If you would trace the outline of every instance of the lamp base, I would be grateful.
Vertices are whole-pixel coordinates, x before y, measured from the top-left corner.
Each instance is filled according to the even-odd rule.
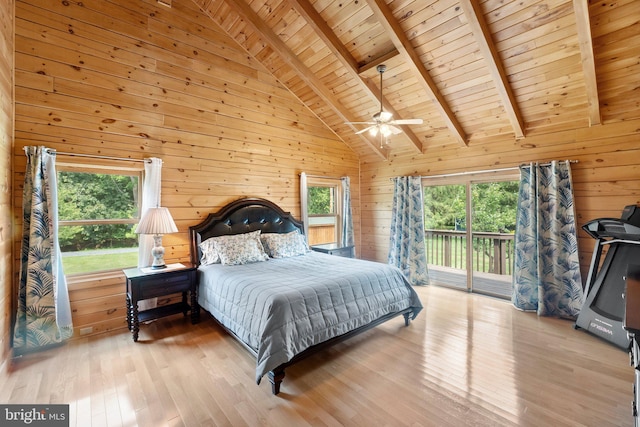
[[[164,259],[165,248],[162,245],[162,235],[157,234],[153,236],[154,240],[154,246],[151,251],[153,258],[152,266],[151,264],[152,269],[159,269],[166,268],[166,265]]]

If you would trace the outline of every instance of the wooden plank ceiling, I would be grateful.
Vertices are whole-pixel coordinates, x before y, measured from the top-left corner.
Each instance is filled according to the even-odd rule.
[[[638,116],[639,29],[640,1],[630,0],[602,2],[579,0],[192,0],[216,23],[269,71],[324,123],[359,155],[385,158],[394,150],[428,153],[430,147],[441,147],[510,138],[516,141],[531,135],[585,127]],[[382,105],[398,119],[421,118],[424,124],[403,126],[403,133],[390,138],[388,145],[366,133],[357,134],[365,126],[344,124],[350,121],[368,121],[380,108],[380,75],[375,68],[384,63]]]

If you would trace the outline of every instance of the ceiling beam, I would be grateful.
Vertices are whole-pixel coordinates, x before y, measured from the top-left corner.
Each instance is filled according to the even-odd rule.
[[[306,66],[253,10],[244,0],[222,0],[226,5],[239,15],[241,19],[253,29],[269,46],[296,74],[316,95],[322,99],[343,122],[353,122],[361,120],[340,109],[340,101]],[[363,134],[356,135],[371,148],[382,159],[387,159],[387,150],[371,140]],[[212,3],[211,0],[192,0],[215,22],[214,16],[210,14],[208,6]],[[357,130],[354,126],[350,125],[352,129]],[[288,85],[282,84],[288,90]],[[232,34],[226,33],[232,38]],[[260,63],[263,61],[255,59]],[[300,99],[296,94],[293,95]]]
[[[307,0],[288,0],[289,4],[295,9],[297,13],[303,17],[308,24],[314,31],[324,42],[328,47],[340,60],[348,69],[358,69],[358,64],[355,59],[324,20],[311,3]]]
[[[384,0],[367,0],[369,5],[377,19],[385,29],[394,45],[405,59],[407,63],[417,76],[419,81],[446,123],[448,128],[458,142],[465,146],[469,145],[467,136],[444,97],[440,92],[408,38],[398,22],[393,15],[389,7]]]
[[[379,65],[384,63],[393,58],[399,55],[398,50],[394,47],[392,50],[377,57],[371,60],[358,68],[358,74],[362,74],[370,69],[375,68]]]
[[[313,6],[308,0],[288,0],[290,5],[300,14],[316,33],[324,42],[332,53],[342,64],[347,70],[350,76],[370,98],[377,102],[381,102],[385,110],[392,114],[394,118],[400,118],[398,113],[384,97],[379,99],[377,93],[379,90],[360,77],[359,73],[360,67],[355,59]],[[413,148],[418,152],[422,152],[423,146],[419,139],[408,126],[402,126],[405,135],[409,140]]]
[[[524,130],[524,121],[517,105],[517,102],[507,78],[506,72],[503,66],[495,45],[492,40],[491,34],[477,0],[460,0],[459,3],[465,14],[470,27],[480,48],[480,52],[487,62],[489,70],[499,95],[515,134],[516,139],[520,139],[525,137]]]
[[[588,3],[583,0],[573,0],[574,13],[576,17],[577,32],[580,48],[582,65],[586,88],[588,102],[590,126],[601,124],[601,117],[594,58]]]

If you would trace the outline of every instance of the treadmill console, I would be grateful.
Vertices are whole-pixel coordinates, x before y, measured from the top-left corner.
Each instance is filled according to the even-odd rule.
[[[590,221],[581,228],[591,236],[596,239],[609,238],[627,240],[640,240],[640,206],[630,205],[624,208],[620,219],[612,218],[601,218]]]

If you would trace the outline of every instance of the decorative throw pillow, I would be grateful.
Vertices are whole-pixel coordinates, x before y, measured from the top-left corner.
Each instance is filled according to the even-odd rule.
[[[293,231],[288,233],[265,233],[260,236],[263,246],[268,255],[273,258],[283,258],[302,255],[308,252],[309,250],[304,236],[297,231]]]
[[[268,260],[268,256],[264,250],[260,240],[260,230],[252,232],[234,235],[221,236],[214,239],[214,247],[223,265],[237,265]]]
[[[220,263],[220,259],[218,254],[215,249],[214,242],[217,237],[213,237],[208,239],[203,242],[201,242],[199,246],[201,250],[202,254],[201,259],[201,265],[207,265],[216,263]]]

